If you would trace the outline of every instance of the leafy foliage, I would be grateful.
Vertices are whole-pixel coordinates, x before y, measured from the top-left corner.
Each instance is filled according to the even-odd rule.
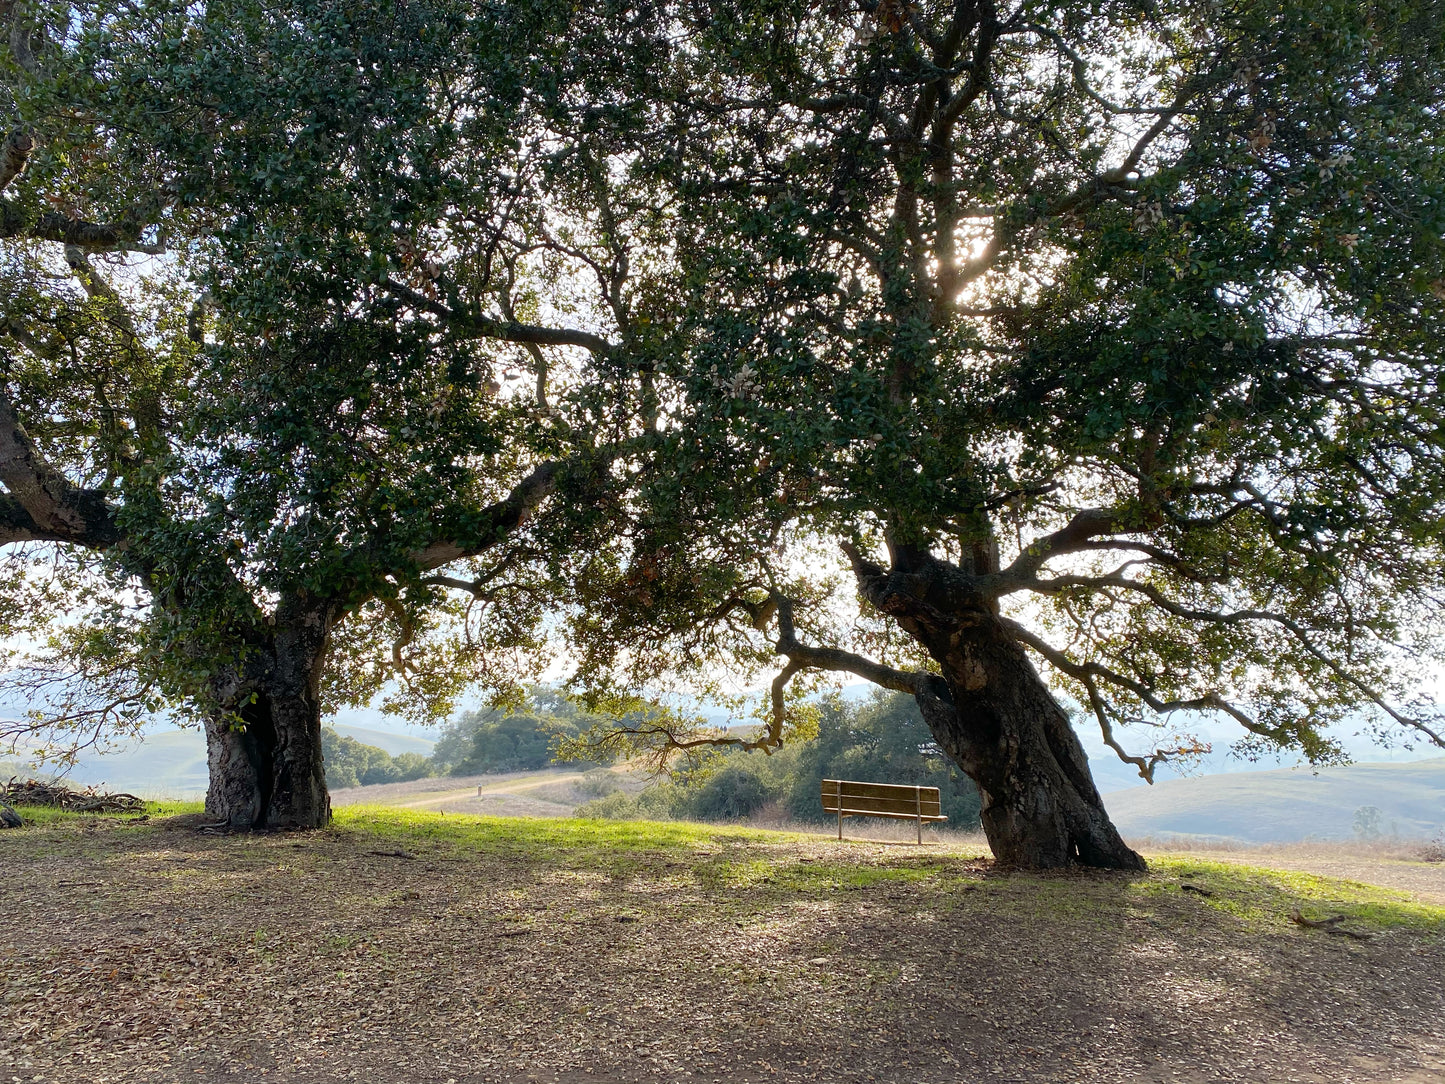
[[[627,20],[606,6],[579,18],[572,72],[590,92],[556,101],[554,125],[607,167],[581,195],[622,222],[606,239],[628,261],[618,331],[650,359],[663,420],[640,478],[637,525],[589,563],[575,629],[587,680],[639,685],[719,657],[756,674],[777,650],[797,671],[841,669],[903,689],[938,671],[964,700],[956,633],[985,618],[1040,659],[1126,756],[1114,728],[1142,721],[1163,732],[1137,768],[1191,752],[1190,712],[1219,713],[1241,724],[1246,748],[1297,748],[1315,762],[1339,757],[1326,728],[1362,706],[1396,739],[1445,741],[1419,683],[1438,661],[1445,481],[1440,364],[1445,290],[1445,52],[1436,0],[1302,6],[1273,0],[1109,4],[952,2],[820,8],[758,0],[655,5]],[[850,590],[828,591],[828,573],[850,573],[865,604],[855,621]],[[796,627],[776,626],[764,607],[793,598]],[[650,232],[660,220],[670,242],[660,257]]]
[[[949,828],[968,829],[978,825],[980,800],[977,788],[939,749],[911,697],[880,691],[859,704],[832,694],[821,705],[817,735],[766,757],[735,751],[722,752],[638,795],[614,794],[580,808],[581,815],[621,818],[635,817],[719,821],[744,819],[769,809],[798,821],[824,821],[819,788],[824,777],[938,787]]]
[[[30,650],[4,677],[36,705],[35,717],[4,737],[54,757],[167,706],[234,727],[262,704],[307,700],[305,715],[383,695],[386,709],[427,720],[448,714],[457,692],[479,681],[503,701],[547,661],[540,625],[559,571],[551,531],[575,541],[600,515],[546,516],[545,498],[589,486],[595,415],[548,382],[548,359],[514,329],[532,314],[493,228],[519,208],[504,179],[516,149],[508,124],[530,64],[542,61],[555,14],[546,4],[499,11],[431,0],[418,4],[297,3],[6,8],[5,102],[18,126],[7,143],[0,277],[8,315],[0,392],[7,449],[0,523],[0,634]],[[478,287],[463,316],[446,320],[456,287],[439,285],[442,250],[456,259],[449,281]],[[320,674],[293,689],[273,689],[288,651]],[[509,384],[519,368],[536,370],[525,392]],[[45,743],[45,723],[59,725],[58,742]]]
[[[539,770],[551,764],[564,743],[575,738],[598,722],[563,694],[543,686],[531,688],[526,701],[514,708],[492,708],[466,712],[448,725],[438,737],[431,759],[436,770],[454,775]],[[594,756],[581,758],[585,762],[597,762]]]
[[[383,749],[363,743],[326,726],[322,731],[322,744],[326,765],[326,781],[329,788],[342,788],[416,780],[436,773],[430,759],[412,751],[393,756]]]
[[[1228,715],[1255,745],[1336,758],[1327,727],[1362,705],[1396,735],[1445,742],[1417,680],[1439,658],[1445,434],[1439,363],[1445,322],[1445,53],[1438,0],[1303,5],[1270,0],[797,5],[768,0],[595,5],[307,2],[13,7],[5,101],[31,157],[1,188],[7,342],[0,405],[19,417],[0,502],[5,568],[0,632],[41,641],[30,688],[84,686],[92,700],[60,715],[71,724],[125,725],[164,703],[235,721],[280,672],[281,646],[308,656],[329,706],[388,693],[393,710],[437,718],[472,680],[513,701],[550,649],[546,609],[564,605],[578,685],[615,715],[667,685],[718,693],[787,659],[761,745],[810,734],[806,695],[820,672],[848,671],[897,690],[971,693],[964,634],[985,626],[1048,667],[1122,752],[1116,726],[1153,724],[1140,772],[1190,750],[1189,713]],[[674,713],[627,732],[641,744],[685,745],[695,721]]]

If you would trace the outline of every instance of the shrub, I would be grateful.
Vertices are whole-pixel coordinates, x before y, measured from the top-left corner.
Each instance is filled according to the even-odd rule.
[[[741,761],[728,764],[720,770],[709,773],[700,784],[689,789],[681,810],[685,816],[702,820],[735,820],[750,816],[766,803],[772,795],[756,764]]]
[[[583,795],[592,798],[603,798],[616,792],[620,789],[620,785],[615,775],[606,769],[599,768],[588,771],[574,785],[576,790]]]
[[[642,819],[647,816],[641,809],[637,798],[619,790],[605,796],[579,806],[575,811],[576,817],[616,820]]]
[[[1427,862],[1445,862],[1445,828],[1442,828],[1437,834],[1424,844],[1419,855],[1420,860]]]

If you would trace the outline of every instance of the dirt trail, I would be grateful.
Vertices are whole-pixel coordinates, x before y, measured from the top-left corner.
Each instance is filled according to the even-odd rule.
[[[542,779],[532,778],[509,779],[491,784],[481,784],[444,792],[438,795],[415,801],[391,803],[402,808],[424,807],[482,797],[515,794],[548,786],[568,784],[582,779],[582,772],[568,774],[552,775]]]
[[[368,804],[438,812],[498,816],[541,817],[572,817],[578,805],[590,799],[575,787],[585,774],[576,768],[537,771],[455,777],[432,777],[404,783],[376,785],[339,790],[332,793],[333,807]]]

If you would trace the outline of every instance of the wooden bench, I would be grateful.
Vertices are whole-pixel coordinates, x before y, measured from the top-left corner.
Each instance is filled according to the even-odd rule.
[[[918,844],[922,843],[921,834],[923,822],[947,821],[947,817],[941,814],[940,788],[825,779],[821,783],[822,802],[825,812],[836,813],[838,821],[838,839],[843,840],[843,817],[853,815],[887,817],[915,820],[918,828]]]

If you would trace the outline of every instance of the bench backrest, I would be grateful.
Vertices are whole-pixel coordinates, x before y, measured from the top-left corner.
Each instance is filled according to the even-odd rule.
[[[906,816],[941,817],[940,788],[824,779],[821,786],[823,808],[826,812],[869,813],[885,816]]]

